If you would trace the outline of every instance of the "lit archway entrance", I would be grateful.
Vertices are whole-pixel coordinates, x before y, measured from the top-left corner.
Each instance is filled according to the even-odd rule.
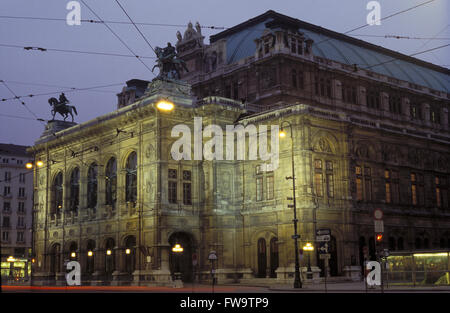
[[[192,255],[194,251],[194,241],[191,235],[183,232],[178,232],[171,235],[168,240],[170,245],[169,259],[169,263],[170,271],[172,276],[176,273],[181,273],[181,278],[183,282],[192,282],[193,278],[193,274]],[[177,247],[174,249],[172,248]]]

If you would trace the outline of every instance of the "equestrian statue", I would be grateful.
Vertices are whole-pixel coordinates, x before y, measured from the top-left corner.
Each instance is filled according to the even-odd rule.
[[[152,71],[157,67],[159,68],[160,72],[157,78],[164,79],[169,79],[180,80],[180,73],[183,68],[187,73],[188,71],[185,61],[179,58],[178,58],[175,47],[174,48],[169,41],[166,48],[162,48],[158,47],[155,48],[155,52],[157,57],[157,64],[153,67]]]
[[[49,104],[54,107],[53,108],[51,112],[53,117],[52,122],[55,118],[56,113],[59,113],[63,118],[64,116],[64,121],[65,121],[69,114],[72,118],[72,123],[74,119],[72,112],[73,111],[77,116],[77,111],[74,105],[68,105],[69,101],[62,92],[59,97],[59,100],[53,97],[48,100]]]

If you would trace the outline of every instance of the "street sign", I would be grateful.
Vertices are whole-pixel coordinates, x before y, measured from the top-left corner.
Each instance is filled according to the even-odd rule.
[[[374,219],[377,220],[382,220],[383,218],[383,211],[380,209],[378,208],[374,210]]]
[[[383,233],[384,231],[384,225],[383,220],[374,220],[375,233]]]
[[[316,241],[319,242],[326,242],[330,241],[330,235],[319,235],[321,236],[316,236]]]
[[[208,257],[209,260],[217,260],[217,258],[216,251],[211,251]]]
[[[328,249],[329,247],[328,242],[327,242],[323,241],[325,242],[320,242],[319,245],[319,254],[326,254],[328,253]]]
[[[320,254],[319,257],[319,259],[330,259],[330,254]]]
[[[316,232],[316,236],[327,235],[331,235],[331,230],[329,229],[318,229]]]

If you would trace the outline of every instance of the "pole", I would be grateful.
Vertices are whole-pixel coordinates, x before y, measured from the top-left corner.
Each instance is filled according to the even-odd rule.
[[[296,203],[295,180],[295,176],[294,153],[294,147],[292,129],[292,125],[288,122],[287,122],[290,128],[291,148],[292,175],[293,193],[294,216],[294,231],[295,253],[295,269],[294,288],[302,288],[302,284],[300,274],[299,268],[298,241],[299,236],[298,234],[297,225],[298,219],[297,221]]]

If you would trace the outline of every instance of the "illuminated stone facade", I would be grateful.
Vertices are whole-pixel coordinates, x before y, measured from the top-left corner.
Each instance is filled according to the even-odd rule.
[[[384,248],[395,250],[448,249],[450,244],[449,137],[448,113],[449,101],[448,70],[269,11],[258,17],[211,37],[211,45],[204,45],[200,26],[189,26],[183,37],[178,33],[177,49],[190,70],[181,77],[186,83],[152,81],[143,95],[130,104],[126,89],[119,96],[119,109],[109,114],[55,133],[48,132],[32,147],[37,159],[42,159],[47,166],[36,171],[35,199],[37,210],[35,225],[36,281],[54,280],[64,284],[64,260],[73,252],[82,265],[83,280],[93,283],[170,283],[174,273],[180,272],[184,281],[210,279],[211,264],[207,256],[214,250],[219,260],[214,264],[219,282],[247,282],[256,278],[269,283],[292,282],[294,269],[294,240],[291,180],[285,179],[292,174],[291,151],[294,155],[297,209],[301,247],[307,242],[313,242],[317,229],[331,229],[329,270],[331,275],[358,279],[364,257],[375,258],[373,210],[380,207],[384,213]],[[288,136],[279,140],[279,168],[265,172],[262,160],[174,160],[170,150],[178,137],[171,137],[174,125],[184,124],[194,131],[194,117],[202,117],[203,127],[214,124],[225,130],[227,125],[282,125]],[[448,78],[439,82],[440,90],[315,55],[315,42],[307,32],[317,32],[358,47],[397,58],[411,67],[420,67]],[[314,278],[318,280],[323,263],[314,251],[310,256]],[[172,112],[162,112],[154,108],[159,99],[168,99],[176,105]],[[177,243],[184,247],[183,253],[178,254],[170,250]],[[308,259],[306,252],[301,261],[302,273],[306,271]],[[238,34],[252,28],[264,28],[258,33]],[[306,28],[305,33],[292,30]]]

